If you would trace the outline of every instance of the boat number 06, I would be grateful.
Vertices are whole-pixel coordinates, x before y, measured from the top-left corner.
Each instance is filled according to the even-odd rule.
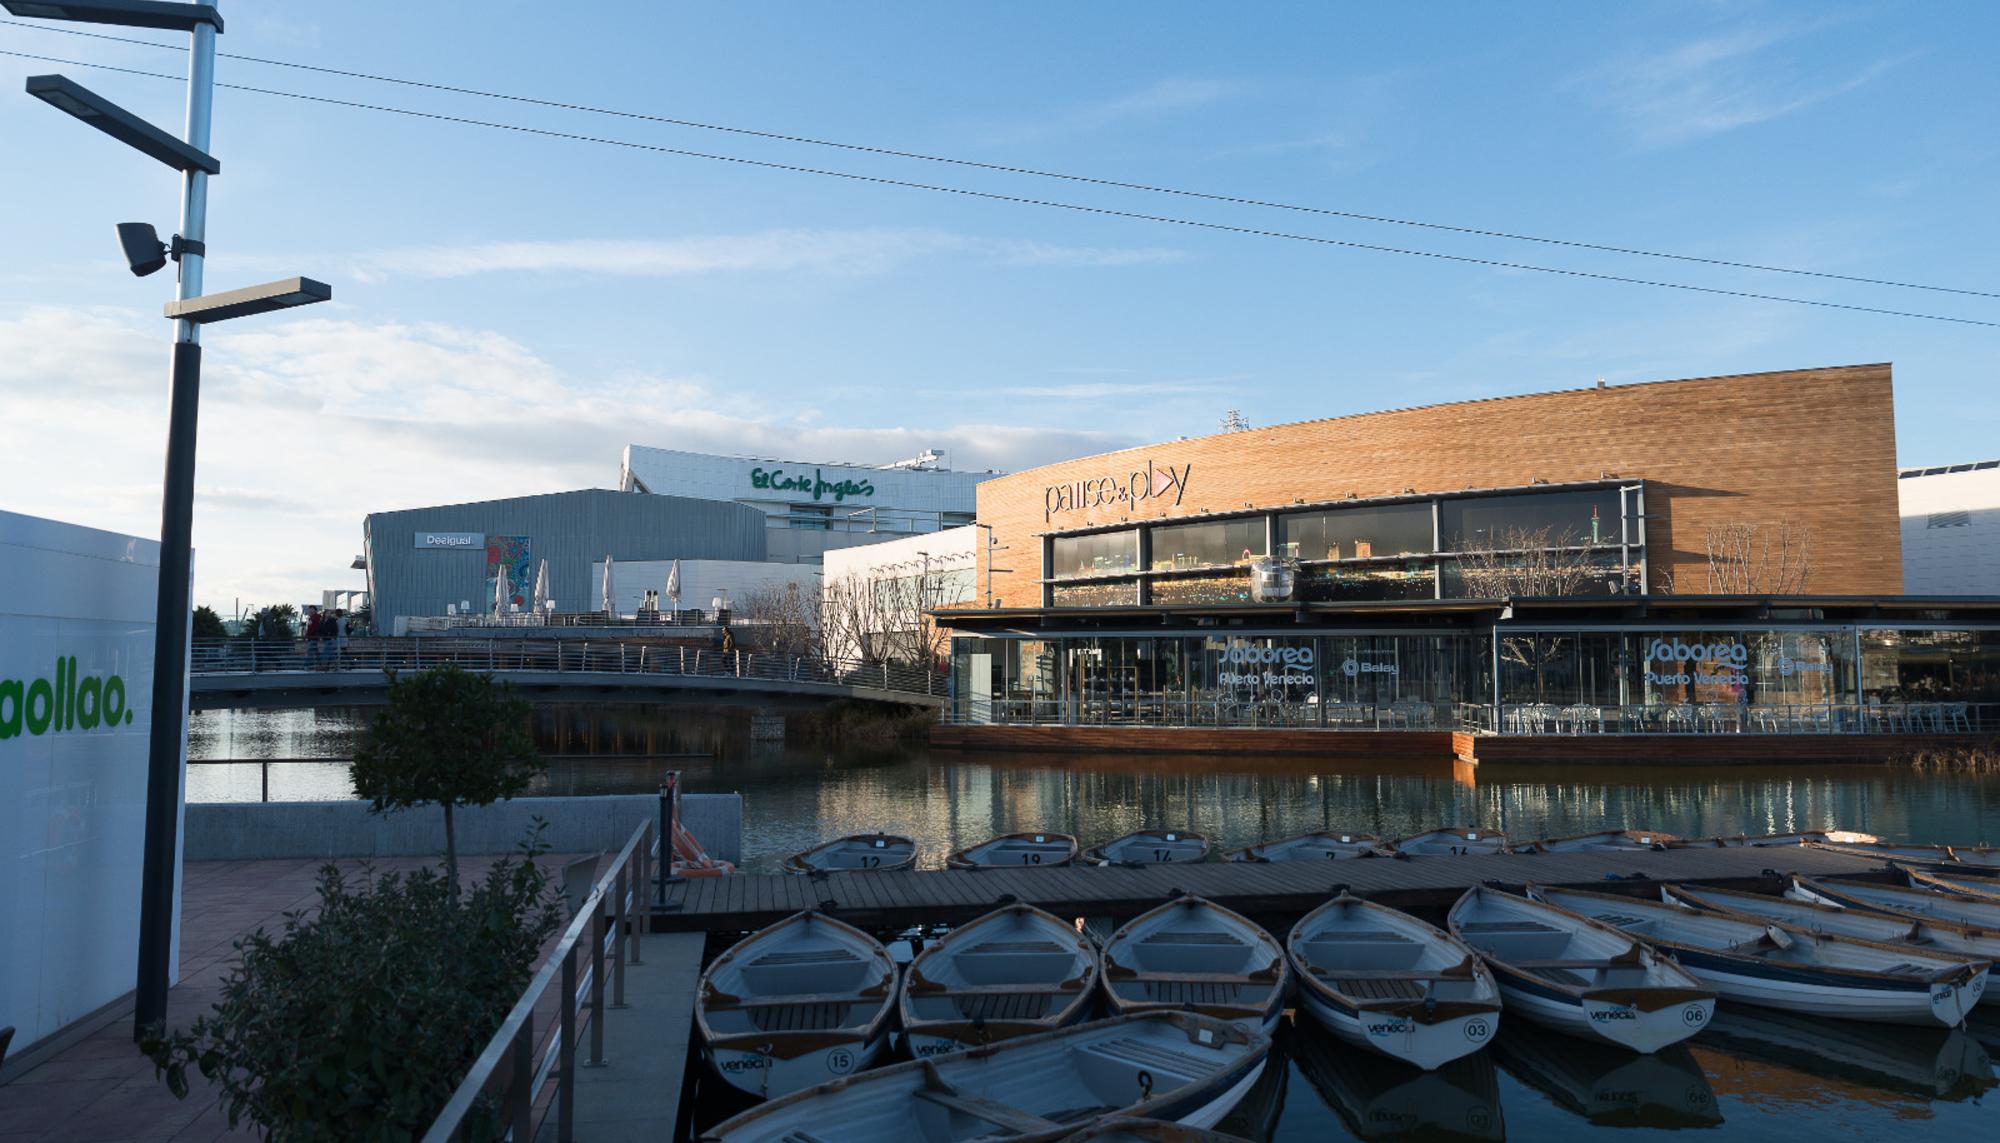
[[[1483,1041],[1491,1035],[1491,1028],[1488,1022],[1482,1019],[1473,1019],[1468,1021],[1463,1025],[1464,1033],[1469,1040],[1476,1041]]]
[[[1682,1016],[1684,1024],[1691,1026],[1700,1026],[1706,1021],[1707,1015],[1704,1009],[1698,1005],[1689,1005],[1684,1007]]]
[[[849,1072],[853,1069],[854,1063],[852,1054],[847,1049],[836,1049],[828,1053],[826,1060],[826,1065],[829,1071],[838,1074],[844,1074]]]

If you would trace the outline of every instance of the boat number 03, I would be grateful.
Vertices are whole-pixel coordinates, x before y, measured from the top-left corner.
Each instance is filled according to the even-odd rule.
[[[838,1074],[844,1074],[853,1070],[854,1062],[852,1054],[847,1049],[836,1049],[828,1053],[826,1060],[826,1065],[829,1071]]]
[[[1707,1012],[1700,1005],[1688,1005],[1684,1007],[1682,1016],[1684,1024],[1697,1027],[1706,1022]]]
[[[1476,1041],[1483,1041],[1491,1035],[1491,1027],[1487,1020],[1480,1019],[1467,1020],[1464,1026],[1464,1033],[1469,1040]]]

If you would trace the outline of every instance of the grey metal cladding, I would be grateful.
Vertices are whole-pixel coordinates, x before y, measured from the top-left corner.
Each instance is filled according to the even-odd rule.
[[[413,541],[417,532],[478,532],[489,536],[528,536],[534,560],[548,560],[553,596],[562,612],[594,609],[597,591],[590,565],[608,554],[615,560],[765,560],[767,517],[761,510],[733,502],[593,489],[369,514],[363,521],[370,593],[378,623],[385,628],[396,615],[443,615],[446,605],[469,601],[476,607],[488,607],[485,549],[419,549]]]

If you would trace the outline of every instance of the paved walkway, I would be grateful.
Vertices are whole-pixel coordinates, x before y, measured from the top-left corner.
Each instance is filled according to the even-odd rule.
[[[190,1074],[190,1095],[176,1100],[132,1041],[129,1012],[0,1088],[0,1143],[207,1143],[214,1140],[256,1140],[247,1126],[231,1130],[211,1088],[197,1073]],[[218,1000],[221,980],[235,960],[233,942],[261,927],[274,932],[282,928],[284,913],[313,905],[320,859],[190,862],[184,867],[181,963],[181,982],[169,994],[168,1026],[184,1027]],[[378,871],[405,870],[431,863],[425,858],[378,858],[369,863]],[[461,860],[461,877],[481,877],[494,859],[473,857]],[[557,879],[566,856],[546,855],[542,860]],[[348,872],[362,868],[360,860],[337,862]]]

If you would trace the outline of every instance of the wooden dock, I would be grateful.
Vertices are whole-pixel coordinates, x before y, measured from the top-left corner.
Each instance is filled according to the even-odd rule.
[[[1756,886],[1769,880],[1766,870],[1823,877],[1882,871],[1881,860],[1803,847],[1775,847],[1523,855],[1432,857],[1257,864],[1210,862],[1137,868],[1085,867],[837,873],[822,877],[782,874],[743,874],[686,881],[668,888],[668,911],[654,914],[655,931],[750,931],[814,907],[869,929],[966,922],[1011,900],[1033,904],[1061,915],[1127,919],[1185,890],[1249,915],[1303,915],[1345,885],[1353,893],[1403,908],[1446,906],[1470,887],[1484,883],[1602,887],[1612,880]]]

